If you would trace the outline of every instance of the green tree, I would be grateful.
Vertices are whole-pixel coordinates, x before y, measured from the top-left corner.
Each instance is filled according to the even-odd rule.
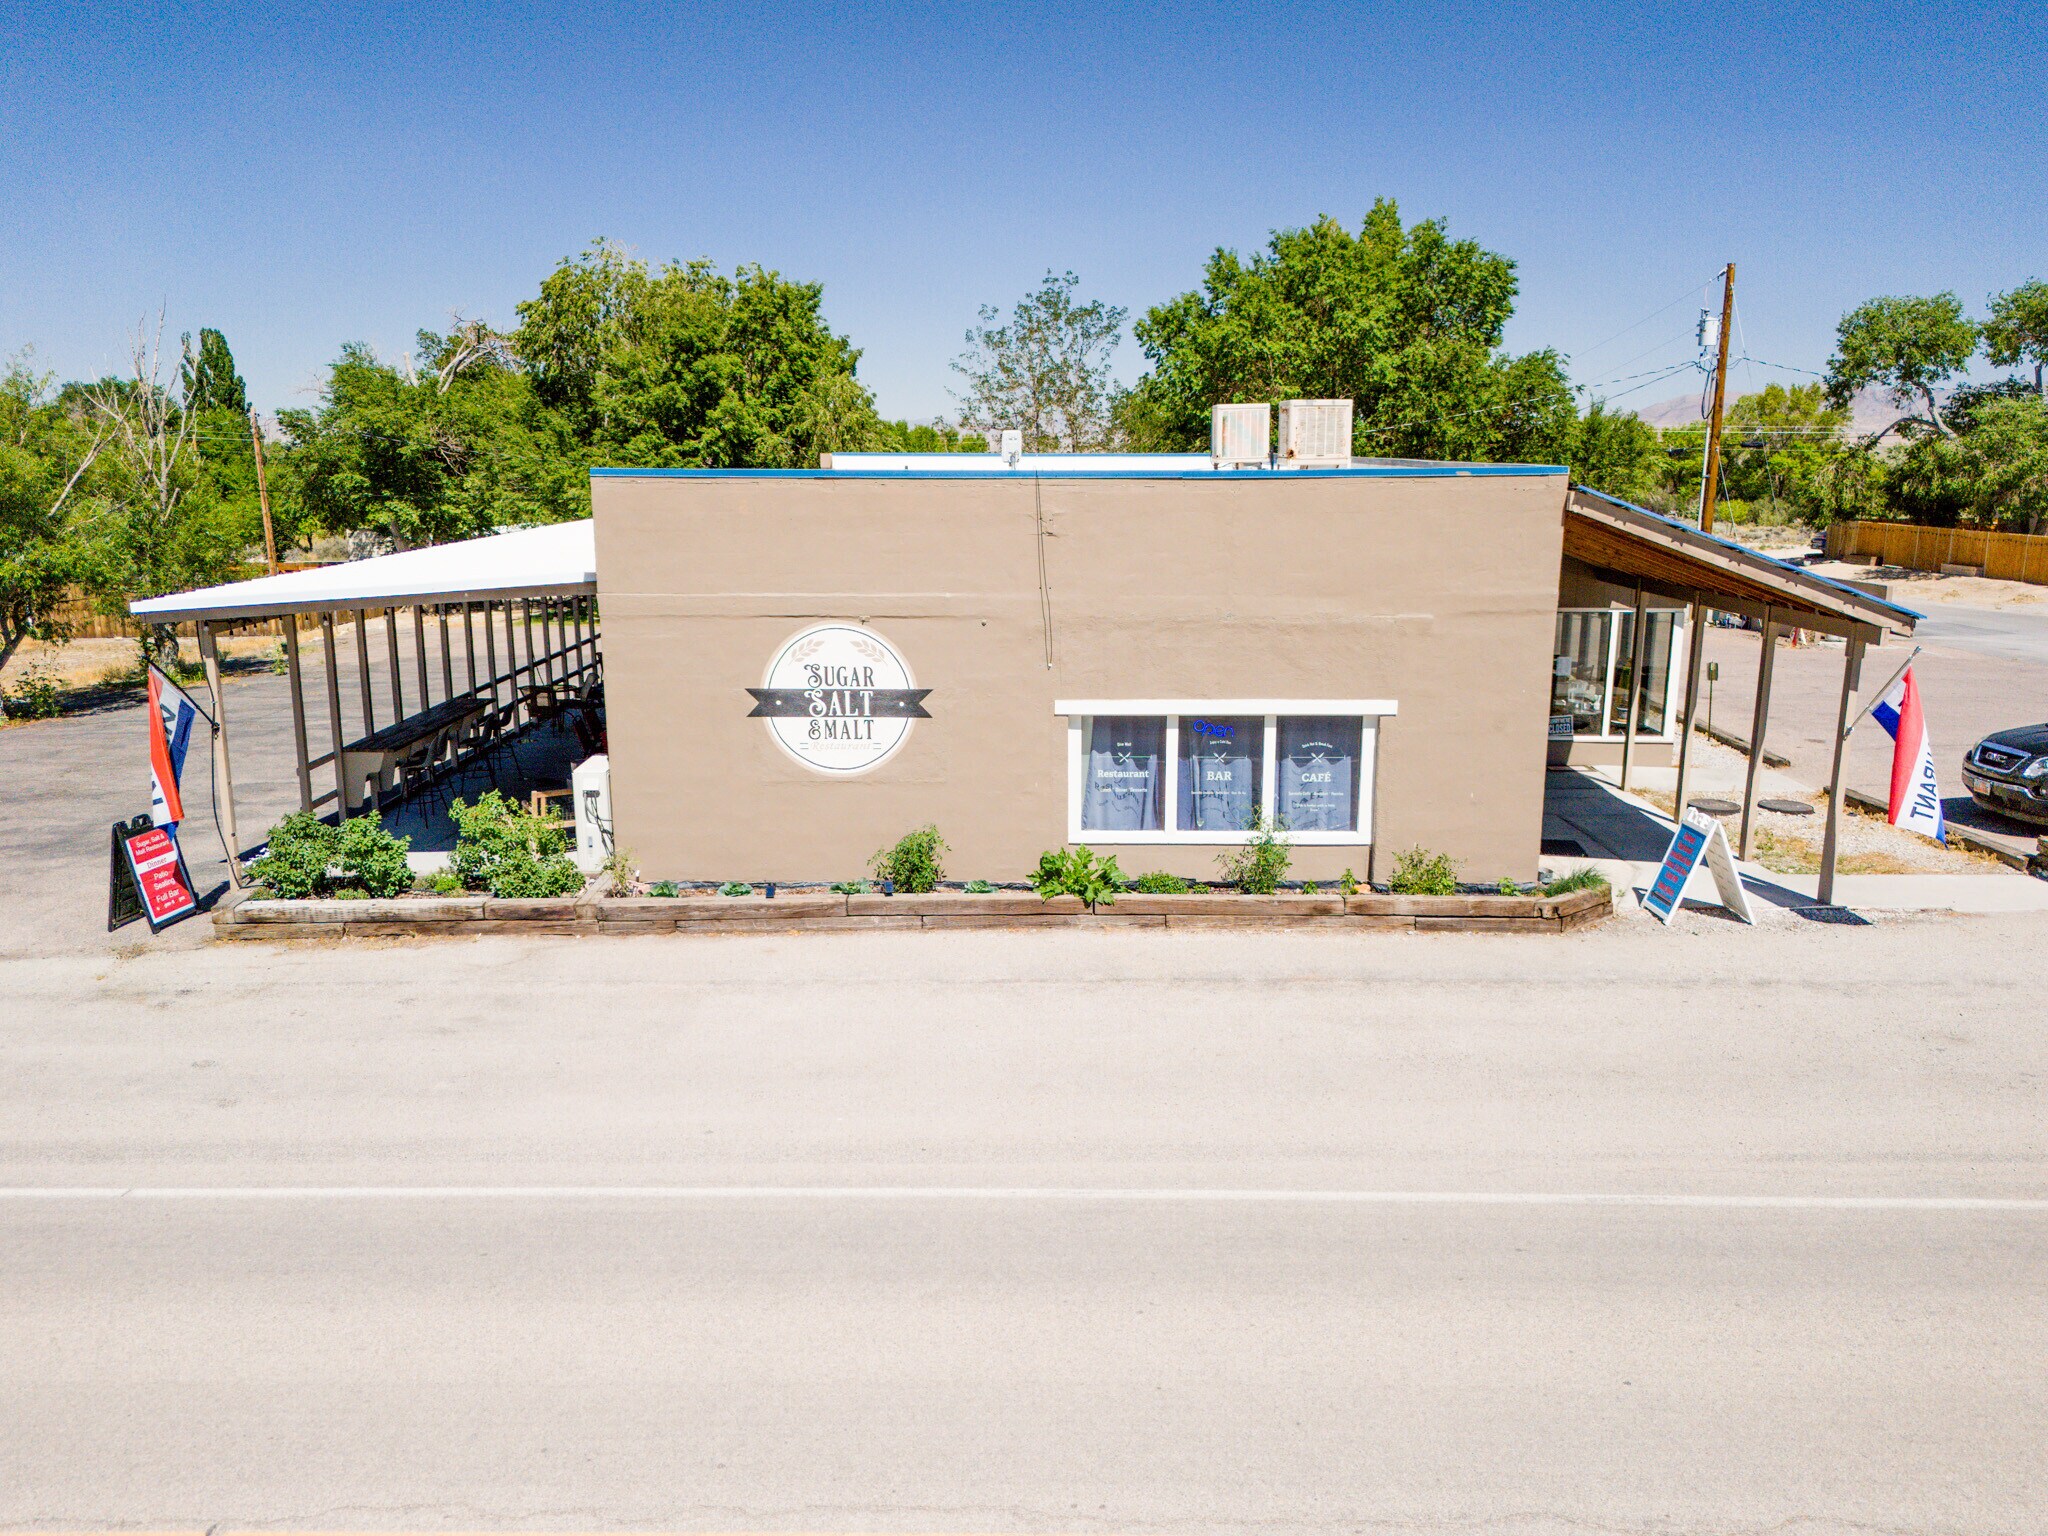
[[[1760,503],[1770,509],[1770,515],[1820,525],[1829,520],[1823,492],[1825,461],[1851,450],[1842,435],[1849,421],[1849,411],[1830,403],[1822,386],[1769,384],[1759,392],[1740,397],[1728,411],[1723,439],[1722,494],[1726,499],[1753,507]]]
[[[1883,297],[1872,299],[1846,314],[1838,324],[1836,353],[1830,360],[1826,384],[1830,403],[1846,409],[1859,389],[1872,384],[1883,386],[1900,406],[1920,403],[1920,420],[1939,437],[1953,436],[1935,398],[1934,390],[1967,367],[1980,339],[1980,327],[1965,316],[1955,293],[1946,292],[1930,297]]]
[[[559,415],[543,408],[501,337],[479,322],[459,322],[449,333],[419,332],[416,353],[397,365],[380,360],[365,346],[350,343],[333,366],[318,409],[281,413],[294,448],[286,482],[295,514],[333,533],[368,531],[405,548],[475,536],[500,526],[550,522],[588,514],[586,459]]]
[[[1568,453],[1576,419],[1560,359],[1545,351],[1511,359],[1498,351],[1517,289],[1513,262],[1468,240],[1452,240],[1439,220],[1404,226],[1395,203],[1381,199],[1355,236],[1327,215],[1307,228],[1275,232],[1265,250],[1248,258],[1220,249],[1208,261],[1201,287],[1152,308],[1133,327],[1151,367],[1121,404],[1120,416],[1134,446],[1194,451],[1208,443],[1210,407],[1217,402],[1350,397],[1354,402],[1354,450],[1364,454],[1477,460],[1530,457],[1554,462]]]
[[[1609,413],[1602,402],[1595,401],[1574,427],[1568,459],[1573,482],[1632,503],[1648,504],[1659,491],[1663,457],[1656,429],[1629,412]]]
[[[72,587],[92,587],[100,555],[94,543],[92,477],[106,440],[79,411],[63,409],[50,395],[51,375],[33,372],[27,352],[10,360],[0,378],[0,668],[27,639],[62,641],[69,630],[55,615]]]
[[[854,376],[860,354],[821,318],[822,284],[792,282],[759,266],[743,266],[728,277],[703,261],[669,265],[656,272],[602,240],[580,258],[563,262],[541,284],[539,296],[517,306],[521,324],[509,339],[540,403],[563,417],[570,435],[596,462],[658,467],[815,466],[819,453],[875,446],[881,430],[871,397]]]
[[[187,408],[203,412],[219,410],[241,417],[247,417],[249,407],[244,382],[237,372],[231,351],[223,334],[217,329],[201,328],[198,349],[188,353],[181,377],[182,391]]]
[[[248,539],[216,487],[201,472],[196,443],[201,414],[161,382],[165,363],[162,314],[153,327],[139,326],[132,340],[130,372],[60,394],[84,403],[106,443],[94,476],[99,558],[93,569],[95,596],[107,611],[122,612],[128,599],[205,585],[228,578],[242,565]],[[145,658],[176,644],[172,633],[146,630],[140,642]],[[182,382],[192,381],[196,358],[187,337],[181,341],[177,373]]]
[[[963,426],[989,431],[1018,428],[1027,452],[1089,453],[1110,446],[1113,428],[1110,359],[1120,338],[1127,311],[1099,300],[1076,304],[1077,275],[1047,272],[1039,288],[1018,302],[1007,324],[997,325],[1001,313],[995,306],[981,306],[978,324],[965,334],[969,349],[951,365],[968,386],[960,398]]]
[[[2048,400],[2037,395],[1989,400],[1979,408],[1973,429],[1959,439],[1962,470],[1970,488],[1971,508],[1976,520],[1987,526],[2013,528],[2032,534],[2039,533],[2048,514]]]
[[[1990,300],[1990,315],[1982,330],[1989,360],[1996,366],[2004,367],[2032,365],[2036,395],[2048,396],[2048,383],[2044,383],[2044,370],[2048,370],[2048,282],[2036,278]]]
[[[899,420],[880,422],[877,433],[877,448],[886,451],[910,453],[980,453],[988,451],[983,433],[963,429],[943,421],[926,424]]]

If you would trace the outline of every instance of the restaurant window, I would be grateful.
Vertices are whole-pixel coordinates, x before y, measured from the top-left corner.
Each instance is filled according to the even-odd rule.
[[[1067,717],[1070,743],[1070,840],[1109,845],[1151,842],[1223,845],[1243,843],[1260,817],[1283,826],[1296,843],[1369,843],[1372,779],[1379,720],[1396,712],[1389,700],[1061,701],[1055,711]]]
[[[1250,827],[1261,808],[1261,772],[1264,756],[1262,718],[1196,715],[1179,720],[1179,762],[1176,828],[1182,831],[1239,831]]]
[[[1350,832],[1357,827],[1359,773],[1362,721],[1356,717],[1320,716],[1291,716],[1278,718],[1276,816],[1293,832]]]
[[[1164,793],[1165,719],[1160,717],[1098,716],[1091,719],[1082,793],[1081,826],[1086,831],[1160,831]]]
[[[1558,616],[1552,674],[1551,715],[1571,718],[1574,737],[1616,740],[1626,732],[1635,662],[1633,610],[1620,609],[1561,610]],[[1664,736],[1670,732],[1674,656],[1682,643],[1683,610],[1651,609],[1647,614],[1639,735]]]

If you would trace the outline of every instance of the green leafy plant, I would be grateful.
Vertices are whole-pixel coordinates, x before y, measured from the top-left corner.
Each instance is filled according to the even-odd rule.
[[[1301,884],[1301,893],[1308,895],[1320,894],[1320,887],[1316,882],[1308,881]]]
[[[573,893],[583,886],[583,877],[567,854],[565,827],[555,818],[531,815],[497,790],[489,790],[472,805],[459,797],[449,809],[458,831],[458,841],[450,864],[468,890],[482,889],[499,898],[547,898]]]
[[[1042,854],[1032,882],[1037,893],[1046,900],[1062,894],[1076,896],[1089,905],[1112,905],[1125,882],[1114,855],[1098,862],[1092,850],[1084,845],[1068,850],[1050,850]]]
[[[600,873],[605,885],[605,894],[612,897],[629,897],[633,894],[638,872],[637,867],[630,853],[622,848],[615,848],[604,860]]]
[[[246,874],[282,899],[290,900],[311,898],[322,890],[336,850],[336,829],[304,811],[286,816],[269,830],[265,855],[247,866]]]
[[[1234,886],[1244,894],[1269,895],[1277,891],[1291,864],[1291,852],[1286,841],[1284,823],[1268,820],[1263,812],[1254,812],[1247,827],[1251,839],[1244,845],[1218,855],[1217,861],[1224,883]]]
[[[1566,875],[1550,881],[1541,888],[1544,896],[1558,896],[1582,890],[1608,889],[1610,884],[1607,876],[1594,866],[1585,865]]]
[[[306,899],[327,894],[345,900],[344,889],[354,889],[364,897],[391,898],[409,890],[414,879],[406,858],[410,838],[394,837],[375,816],[355,817],[337,828],[304,811],[285,817],[270,830],[265,856],[249,864],[246,874],[282,899]]]
[[[671,881],[659,881],[650,885],[647,894],[653,897],[671,899],[679,897],[681,893],[678,883]]]
[[[832,883],[829,888],[833,893],[842,895],[869,894],[872,888],[868,880],[849,880]]]
[[[942,855],[948,846],[935,825],[929,824],[909,831],[892,846],[878,851],[869,864],[875,880],[892,881],[898,893],[922,894],[931,892],[943,877]]]
[[[1347,897],[1356,895],[1361,888],[1361,884],[1351,869],[1347,867],[1343,872],[1338,881],[1338,889],[1341,894]]]
[[[1194,889],[1193,883],[1184,878],[1170,873],[1154,871],[1139,876],[1127,886],[1131,892],[1143,894],[1186,894]]]
[[[42,662],[30,662],[5,690],[5,715],[12,718],[43,719],[59,716],[62,708],[62,693],[53,675]]]
[[[749,884],[743,882],[733,881],[724,884],[719,887],[719,893],[723,896],[731,898],[737,898],[750,896],[754,894],[754,888]]]
[[[1437,854],[1418,846],[1396,854],[1394,868],[1389,880],[1389,889],[1396,894],[1423,895],[1454,895],[1457,890],[1457,876],[1455,864],[1447,855]]]
[[[424,888],[436,894],[449,895],[461,892],[463,888],[461,880],[451,869],[441,869],[424,878]]]
[[[990,894],[995,892],[996,888],[993,884],[985,880],[976,880],[968,881],[963,889],[970,894]]]
[[[1510,878],[1504,877],[1498,882],[1497,893],[1504,896],[1515,896],[1521,894],[1521,889],[1518,883]]]
[[[371,899],[370,892],[360,887],[344,887],[333,891],[331,899],[342,901],[358,901]]]

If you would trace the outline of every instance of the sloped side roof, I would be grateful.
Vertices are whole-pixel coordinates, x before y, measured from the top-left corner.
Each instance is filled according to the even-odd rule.
[[[130,603],[131,614],[165,623],[258,619],[293,613],[595,594],[596,570],[592,519],[582,519],[196,590]]]
[[[1853,625],[1910,636],[1920,617],[1917,613],[1620,500],[1575,485],[1566,499],[1563,548],[1565,555],[1618,578],[1641,581],[1665,595],[1686,600],[1695,591],[1711,606],[1758,615],[1768,605],[1782,621],[1838,633]]]

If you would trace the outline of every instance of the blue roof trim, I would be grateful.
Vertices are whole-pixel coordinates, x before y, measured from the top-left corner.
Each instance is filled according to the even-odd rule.
[[[1712,533],[1705,532],[1688,522],[1634,504],[1584,485],[1573,484],[1573,490],[1620,508],[1661,521],[1693,536],[1707,539],[1755,559],[1763,560],[1860,601],[1877,605],[1919,621],[1925,614],[1861,591],[1831,578],[1817,575],[1805,567],[1792,564]]]
[[[1262,480],[1271,482],[1304,479],[1452,478],[1560,476],[1568,474],[1567,466],[1490,464],[1462,466],[1374,466],[1276,471],[1271,469],[1162,471],[1013,470],[964,470],[690,469],[594,467],[587,472],[592,478],[751,479],[1011,481],[1048,480]]]

